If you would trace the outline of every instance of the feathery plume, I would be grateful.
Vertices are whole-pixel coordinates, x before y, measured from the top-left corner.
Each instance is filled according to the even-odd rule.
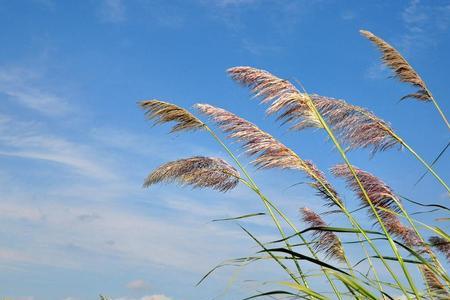
[[[337,193],[326,179],[324,175],[312,162],[303,160],[292,150],[277,140],[269,134],[265,132],[252,123],[225,110],[208,104],[195,104],[196,108],[201,112],[211,118],[224,132],[229,134],[228,137],[243,143],[243,147],[248,155],[257,157],[252,163],[257,167],[263,169],[273,168],[292,169],[300,170],[306,173],[314,181],[310,184],[318,193],[322,197],[326,200],[328,205],[334,205],[335,200],[340,201]]]
[[[409,246],[419,246],[422,244],[420,239],[414,230],[402,224],[396,214],[401,211],[396,202],[400,202],[400,201],[391,188],[377,177],[370,173],[353,166],[356,174],[376,211],[389,233],[400,238]],[[349,168],[345,163],[332,167],[331,172],[337,177],[341,177],[347,182],[347,186],[357,194],[364,208],[371,207],[370,206],[359,185]],[[371,209],[369,214],[376,220],[375,214]]]
[[[399,212],[399,208],[396,204],[394,199],[399,201],[390,187],[375,176],[370,173],[353,166],[357,176],[365,190],[374,207],[389,210],[395,212]],[[345,164],[339,164],[331,168],[331,171],[334,176],[343,178],[347,182],[347,186],[356,193],[364,206],[368,207],[369,205],[359,185],[348,166]],[[380,209],[379,214],[382,215],[386,214],[386,218],[392,217],[390,213]]]
[[[318,169],[316,165],[311,162],[313,161],[306,160],[304,162],[307,167],[309,177],[314,179],[314,181],[308,184],[315,189],[318,196],[325,200],[325,205],[330,207],[335,205],[340,206],[335,202],[338,201],[340,205],[344,205],[343,204],[337,192],[327,179],[322,171]]]
[[[444,300],[449,299],[450,295],[445,287],[440,281],[434,273],[428,267],[424,265],[420,265],[421,270],[424,275],[427,285],[432,293],[433,298],[440,300]]]
[[[272,102],[267,110],[268,114],[280,113],[278,118],[287,122],[291,122],[296,121],[295,128],[301,128],[314,127],[318,128],[323,127],[309,106],[307,99],[308,95],[300,92],[293,84],[286,80],[277,77],[269,72],[251,67],[234,67],[227,70],[232,79],[250,88],[255,97],[260,97],[262,103]]]
[[[447,240],[441,237],[437,236],[433,236],[429,238],[429,243],[430,243],[432,247],[434,247],[440,252],[444,255],[446,256],[447,260],[449,260],[450,262],[450,242]]]
[[[308,104],[307,97],[310,97],[317,109],[327,122],[337,133],[340,138],[347,144],[350,149],[372,147],[374,152],[386,150],[393,147],[400,142],[392,135],[393,131],[387,123],[376,116],[372,113],[363,108],[351,105],[342,100],[322,96],[314,94],[308,96],[307,94],[299,92],[289,81],[281,79],[266,71],[250,67],[236,67],[228,70],[228,72],[234,80],[242,84],[251,88],[256,97],[261,97],[261,103],[272,102],[267,111],[270,114],[281,112],[277,120],[282,120],[286,123],[294,123],[291,129],[298,130],[304,129],[310,127],[314,127],[318,128],[322,127],[320,122],[312,111]]]
[[[175,182],[183,186],[186,185],[191,185],[196,188],[203,188],[207,187],[224,192],[234,188],[238,184],[240,176],[239,172],[225,161],[223,159],[217,158],[197,156],[165,163],[154,170],[146,179],[143,186],[146,187],[161,182]]]
[[[417,234],[413,229],[402,224],[399,218],[394,213],[387,212],[380,216],[382,220],[386,227],[389,233],[396,237],[401,239],[407,246],[412,247],[418,247],[415,249],[421,252],[429,252],[429,248],[422,246],[424,246],[421,240]]]
[[[334,232],[329,231],[325,231],[315,230],[313,234],[317,240],[314,246],[316,251],[324,252],[327,257],[331,257],[339,260],[344,262],[344,251],[342,245],[337,236]],[[306,207],[302,207],[300,211],[303,221],[313,227],[328,227],[327,223],[316,213]]]
[[[362,148],[372,148],[372,152],[383,151],[394,147],[399,144],[398,139],[393,135],[393,131],[390,127],[390,125],[364,108],[349,104],[343,100],[312,94],[311,98],[317,109],[326,121],[332,128],[337,135],[339,139],[347,145],[349,149]]]
[[[417,92],[402,97],[402,99],[410,98],[414,98],[418,100],[427,102],[431,101],[432,97],[428,91],[425,83],[419,75],[401,54],[393,47],[382,39],[370,32],[365,30],[360,30],[361,34],[368,39],[378,47],[382,54],[382,61],[391,69],[392,69],[395,75],[400,81],[412,84],[413,86],[418,88]]]
[[[205,124],[202,122],[192,114],[186,110],[178,106],[171,103],[166,102],[157,100],[145,100],[140,102],[139,103],[140,107],[146,111],[146,115],[149,120],[154,121],[155,125],[163,123],[174,122],[176,123],[171,130],[171,132],[174,132],[186,130],[196,130],[202,128]]]

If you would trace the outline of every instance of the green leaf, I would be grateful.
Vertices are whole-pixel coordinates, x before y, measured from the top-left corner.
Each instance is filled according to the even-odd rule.
[[[298,295],[289,292],[278,290],[280,291],[272,291],[263,293],[248,297],[241,300],[247,300],[256,298],[265,296],[280,295],[284,295],[297,296],[298,298]]]
[[[213,222],[224,221],[237,220],[241,219],[248,218],[252,217],[265,215],[265,213],[259,212],[261,213],[256,213],[248,214],[236,217],[227,218],[219,219],[215,219],[211,221]]]
[[[355,280],[355,278],[351,276],[347,276],[340,273],[331,272],[332,274],[346,285],[367,298],[368,299],[378,300],[377,299],[379,298],[376,296],[367,289],[365,287]]]
[[[265,249],[259,252],[280,252],[290,254],[290,255],[299,259],[308,261],[321,266],[324,267],[343,273],[350,276],[348,273],[340,269],[329,264],[314,258],[298,253],[288,249],[282,248],[274,248],[270,249]]]
[[[284,282],[280,282],[280,284],[290,287],[294,289],[302,292],[317,299],[321,299],[323,300],[328,299],[318,293],[313,291],[305,286],[296,283]]]
[[[332,227],[328,226],[317,226],[315,227],[310,227],[303,230],[294,234],[283,239],[278,240],[270,242],[271,243],[278,243],[292,238],[293,237],[301,235],[309,231],[327,231],[345,233],[358,233],[362,232],[358,229],[354,228]],[[370,234],[383,235],[384,237],[384,234],[380,232],[371,230],[363,230],[365,233]]]

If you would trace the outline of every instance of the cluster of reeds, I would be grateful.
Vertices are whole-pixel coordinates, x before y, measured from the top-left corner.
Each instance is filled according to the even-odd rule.
[[[267,114],[274,115],[284,124],[288,123],[293,131],[312,127],[324,131],[331,141],[343,163],[330,167],[331,174],[344,180],[357,200],[344,202],[324,173],[311,161],[306,159],[254,124],[226,110],[207,104],[196,104],[195,108],[230,139],[241,144],[245,154],[253,158],[252,164],[258,169],[288,169],[300,172],[325,205],[333,207],[333,217],[348,225],[340,227],[331,226],[325,220],[331,211],[322,214],[309,208],[300,208],[301,223],[290,219],[260,188],[240,160],[211,127],[188,110],[164,101],[150,100],[139,102],[148,117],[156,124],[174,122],[172,131],[205,130],[227,153],[231,161],[213,157],[196,156],[165,163],[153,171],[144,182],[145,188],[160,182],[173,182],[198,188],[211,188],[225,193],[241,183],[250,189],[259,198],[280,235],[280,239],[275,241],[261,241],[246,228],[240,226],[260,248],[258,254],[229,261],[219,266],[245,264],[271,258],[290,278],[281,282],[284,288],[257,293],[249,298],[283,296],[299,299],[450,299],[450,280],[446,266],[450,257],[450,236],[436,224],[427,224],[415,214],[408,213],[413,203],[417,207],[434,206],[432,213],[448,214],[450,210],[443,204],[425,204],[400,196],[378,177],[353,165],[347,155],[349,149],[370,149],[372,155],[395,148],[404,148],[435,177],[449,197],[449,187],[431,166],[383,120],[368,110],[342,100],[308,93],[287,80],[278,77],[266,71],[251,67],[235,67],[228,70],[230,77],[250,90],[261,103],[268,105]],[[368,31],[360,32],[376,45],[382,53],[382,60],[400,81],[411,84],[419,90],[404,97],[433,103],[450,130],[447,119],[421,77],[394,47]],[[314,281],[318,272],[323,275],[328,285],[315,286]],[[225,219],[237,221],[262,215],[257,213]],[[306,271],[304,261],[318,268]],[[369,216],[370,222],[361,217],[361,211]],[[448,216],[439,219],[448,221]]]

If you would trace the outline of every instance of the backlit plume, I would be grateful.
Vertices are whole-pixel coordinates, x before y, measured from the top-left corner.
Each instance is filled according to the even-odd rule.
[[[372,148],[372,153],[389,149],[399,145],[399,141],[394,136],[389,124],[376,116],[371,112],[361,107],[352,105],[342,100],[316,95],[311,95],[314,104],[325,120],[333,130],[341,141],[346,144],[349,149],[364,148]]]
[[[264,169],[272,168],[293,169],[297,169],[306,173],[314,182],[310,184],[318,193],[322,197],[331,205],[334,203],[333,198],[339,201],[337,193],[323,175],[312,162],[303,160],[292,150],[277,140],[269,134],[258,128],[256,125],[225,110],[208,104],[196,104],[196,108],[204,114],[210,117],[224,132],[229,134],[228,137],[243,143],[243,147],[248,155],[257,157],[253,162],[256,167]]]
[[[371,202],[389,233],[402,239],[408,246],[418,246],[422,244],[415,231],[410,228],[403,225],[395,213],[401,212],[396,201],[400,203],[400,201],[396,196],[391,188],[377,177],[370,173],[353,166],[356,174],[368,196]],[[335,165],[331,170],[336,177],[341,177],[347,182],[347,186],[357,194],[363,206],[369,209],[369,213],[376,221],[376,217],[358,183],[350,170],[346,164]]]
[[[229,190],[235,188],[239,181],[240,175],[237,170],[222,159],[216,158],[198,156],[196,157],[187,158],[166,163],[160,166],[151,173],[144,182],[144,187],[148,187],[151,185],[162,182],[175,182],[183,186],[186,185],[190,185],[196,188],[210,188],[224,192]]]
[[[424,265],[420,265],[421,270],[422,268],[422,273],[423,273],[427,284],[433,296],[433,299],[442,300],[446,300],[450,298],[450,294],[448,292],[446,288],[440,281],[436,275],[426,266]]]
[[[400,81],[412,84],[413,86],[418,88],[417,92],[402,97],[402,99],[409,98],[415,98],[415,99],[427,102],[427,101],[431,101],[432,97],[428,91],[425,83],[418,74],[401,54],[393,47],[382,39],[378,37],[372,33],[364,30],[360,30],[361,34],[368,39],[378,47],[382,54],[382,60],[390,69],[394,71],[395,75]]]
[[[293,84],[286,80],[277,77],[269,72],[251,67],[235,67],[227,70],[232,79],[244,85],[249,87],[255,96],[260,98],[262,103],[271,103],[266,113],[271,114],[280,113],[278,119],[282,119],[286,122],[295,122],[295,128],[319,127],[323,127],[309,106],[307,99],[308,95],[300,92]]]
[[[309,96],[314,105],[325,120],[341,139],[350,149],[361,148],[372,148],[374,152],[385,150],[398,145],[399,141],[392,135],[393,131],[387,123],[365,109],[360,107],[351,105],[342,100],[322,96],[314,94],[309,95],[299,92],[297,88],[288,81],[279,78],[266,71],[250,67],[235,67],[227,71],[234,80],[246,86],[250,87],[256,98],[260,97],[262,103],[271,103],[267,110],[268,114],[279,113],[278,119],[293,124],[291,129],[298,130],[313,127],[318,128],[323,127],[309,105],[307,99]]]
[[[186,110],[176,105],[167,102],[156,100],[146,100],[139,102],[140,107],[146,111],[146,115],[149,120],[153,121],[155,125],[165,123],[172,122],[176,123],[170,131],[173,132],[188,130],[195,130],[203,128],[204,124],[196,117]]]
[[[433,236],[429,238],[429,242],[431,245],[431,246],[435,248],[444,255],[446,256],[447,260],[449,260],[450,262],[450,242],[447,240],[441,237],[437,236]]]

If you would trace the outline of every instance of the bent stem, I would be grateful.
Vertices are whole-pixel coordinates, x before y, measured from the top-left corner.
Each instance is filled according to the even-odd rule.
[[[448,186],[442,179],[433,169],[418,153],[414,151],[412,147],[407,144],[404,140],[391,129],[387,126],[384,124],[380,124],[383,128],[385,130],[404,147],[421,163],[425,166],[428,171],[432,174],[447,191],[450,195],[450,189]],[[357,109],[357,111],[365,115],[365,116],[374,120],[374,117],[369,114],[363,110],[361,109]],[[445,116],[443,115],[444,116],[444,120],[446,120]]]
[[[428,94],[429,94],[432,101],[437,110],[447,126],[450,131],[450,124],[447,118],[437,102],[431,92],[428,88],[427,86],[425,89]]]
[[[417,299],[420,299],[419,293],[413,281],[395,244],[387,230],[379,215],[371,201],[367,193],[357,175],[356,172],[347,157],[345,152],[332,131],[319,112],[315,106],[312,100],[309,96],[305,90],[308,105],[317,117],[322,126],[330,137],[335,145],[347,166],[351,172],[362,192],[364,197],[370,206],[377,220],[386,236],[391,247],[395,255],[398,260],[403,272]],[[381,259],[386,268],[395,280],[404,293],[407,294],[405,289],[391,268],[385,260]],[[376,247],[373,247],[374,251],[378,252],[377,255],[381,256]],[[367,236],[368,242],[372,245]],[[365,235],[363,231],[360,232]]]
[[[450,280],[445,271],[442,265],[436,255],[431,248],[427,247],[425,240],[418,229],[415,223],[418,223],[422,225],[426,225],[425,224],[413,218],[411,218],[402,205],[397,199],[393,198],[397,205],[401,209],[402,214],[393,211],[385,208],[380,207],[379,209],[396,215],[405,218],[411,226],[411,227],[417,235],[422,245],[426,246],[426,253],[428,253],[438,269],[437,271],[431,268],[434,273],[439,276],[443,279],[448,283],[450,283]]]
[[[231,151],[211,129],[205,124],[205,128],[214,138],[226,151],[229,155],[235,162],[243,172],[248,179],[250,183],[248,186],[250,188],[262,199],[263,203],[270,215],[283,239],[286,239],[286,236],[277,218],[273,212],[272,208],[276,209],[278,213],[280,212],[261,192],[253,180],[244,167],[237,158]],[[322,269],[338,299],[342,299],[340,293],[332,280],[324,269]],[[294,262],[305,286],[309,288],[305,275],[302,270],[297,260],[294,258]],[[301,235],[299,236],[307,246],[310,252],[317,258],[315,253],[310,246],[306,239]],[[290,251],[292,248],[288,241],[286,240],[286,245]],[[295,279],[296,283],[300,284],[297,279]],[[295,232],[298,233],[298,230]]]
[[[450,189],[448,186],[442,179],[433,169],[423,158],[419,155],[404,141],[399,137],[397,136],[401,145],[405,147],[415,158],[421,162],[434,177],[438,180],[440,184],[444,186],[447,191],[448,194],[450,194]]]
[[[301,235],[296,227],[271,201],[264,196],[254,181],[240,162],[237,158],[231,151],[211,129],[205,124],[206,129],[227,152],[230,156],[236,163],[243,172],[250,182],[250,185],[246,185],[255,192],[262,200],[266,208],[271,216],[284,240],[286,236],[278,220],[272,211],[272,207],[276,211],[299,236],[310,252],[316,259],[318,258],[316,253],[311,247],[306,239]],[[325,269],[322,266],[321,268],[325,275],[338,299],[342,299],[341,294]],[[308,287],[305,276],[302,271],[296,259],[294,259],[295,264],[299,272],[306,287]],[[292,246],[286,241],[286,245],[289,250],[292,250]]]
[[[205,124],[204,127],[213,137],[226,151],[239,167],[250,182],[245,184],[251,189],[259,194],[258,191],[254,182],[246,170],[237,158],[231,151],[213,131]],[[268,205],[264,199],[262,199],[264,205],[276,226],[280,234],[283,238],[283,239],[287,237],[279,222],[269,205]],[[305,276],[300,266],[296,260],[294,260],[298,271],[301,277],[304,284],[307,288],[309,287]],[[286,246],[291,250],[290,244],[286,240]],[[294,280],[299,284],[298,279]]]

